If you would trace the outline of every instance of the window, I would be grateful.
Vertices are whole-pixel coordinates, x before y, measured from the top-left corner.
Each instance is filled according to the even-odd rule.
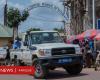
[[[36,44],[47,43],[58,43],[63,42],[63,41],[57,32],[40,32],[38,33],[31,33],[31,37],[32,41],[31,39],[32,43],[32,44]]]

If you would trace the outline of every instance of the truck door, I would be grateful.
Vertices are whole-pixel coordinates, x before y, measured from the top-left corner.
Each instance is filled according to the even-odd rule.
[[[19,58],[21,61],[22,57],[22,50],[20,49],[11,49],[10,51],[10,55],[11,59],[14,59],[15,54],[16,55],[18,60]]]
[[[23,61],[27,62],[31,62],[32,60],[32,54],[28,46],[27,47],[26,49],[23,49],[23,52],[22,57]],[[25,44],[26,42],[29,46],[29,41],[28,37],[30,36],[26,35],[25,36]]]
[[[32,60],[32,55],[30,50],[28,49],[26,50],[24,50],[22,55],[23,61],[27,62],[31,62]]]

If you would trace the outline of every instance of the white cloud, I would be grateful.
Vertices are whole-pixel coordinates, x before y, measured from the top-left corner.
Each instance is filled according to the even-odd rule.
[[[0,0],[0,13],[4,7],[5,2],[6,4],[5,0]]]
[[[0,0],[0,24],[3,24],[3,16],[4,14],[3,13],[5,2],[6,4],[5,0]]]
[[[60,0],[31,0],[33,4],[38,3],[43,3],[44,2],[52,4],[60,9],[62,13],[61,13],[58,11],[54,9],[52,9],[41,8],[33,9],[35,10],[31,12],[31,17],[33,13],[34,14],[33,17],[35,16],[38,18],[40,16],[45,17],[45,20],[47,18],[49,20],[55,20],[59,21],[64,20],[63,14],[62,14],[64,11],[64,7],[61,2],[58,1]],[[40,13],[42,14],[39,14]],[[36,16],[36,15],[37,15],[38,16]]]
[[[0,0],[0,6],[4,5],[6,2],[5,0]]]
[[[8,2],[8,4],[10,7],[14,7],[19,9],[22,10],[25,8],[24,6],[18,3],[15,3],[15,4],[11,2]]]
[[[24,9],[24,6],[23,6],[19,4],[16,4],[13,6],[22,10]]]

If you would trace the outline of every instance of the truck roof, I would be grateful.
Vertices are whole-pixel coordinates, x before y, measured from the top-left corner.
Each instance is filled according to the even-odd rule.
[[[45,31],[32,31],[29,33],[34,33],[45,32],[58,32],[56,31],[55,31],[51,30],[53,31],[47,30]],[[19,37],[26,34],[26,32],[21,32],[23,33],[19,33]]]
[[[53,31],[51,31],[48,30],[44,31],[32,31],[29,33],[34,33],[45,32],[58,32],[56,31],[51,30]],[[26,34],[26,32],[22,32],[24,33],[20,33],[22,34]]]
[[[47,30],[49,31],[45,30],[47,31],[31,31],[31,33],[35,33],[38,32],[36,33],[41,32],[58,32],[56,31],[51,30],[53,31],[51,31]]]

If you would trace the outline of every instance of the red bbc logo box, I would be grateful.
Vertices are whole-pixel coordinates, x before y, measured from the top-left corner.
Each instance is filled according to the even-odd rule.
[[[33,66],[0,66],[0,74],[29,74],[34,75],[35,69]]]

